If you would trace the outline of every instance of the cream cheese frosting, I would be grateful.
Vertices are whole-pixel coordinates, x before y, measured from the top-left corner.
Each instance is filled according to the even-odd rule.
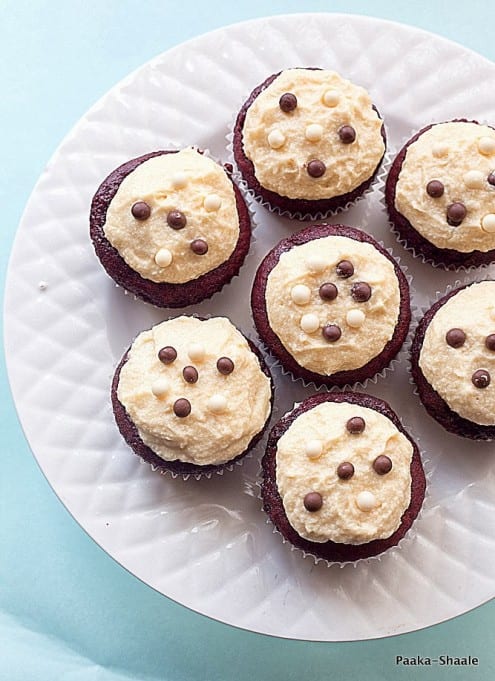
[[[492,183],[487,179],[495,170],[495,130],[485,125],[459,121],[437,124],[421,134],[417,140],[408,146],[396,186],[395,207],[422,236],[439,248],[453,249],[463,253],[477,250],[484,252],[495,249],[495,176]],[[459,225],[451,225],[447,220],[447,211],[450,205],[460,203],[465,207],[466,214]],[[426,188],[430,181],[440,182],[444,189],[440,196],[430,196]]]
[[[239,222],[233,185],[221,166],[191,147],[178,152],[159,155],[146,160],[124,178],[108,207],[103,229],[107,239],[115,247],[126,263],[143,277],[154,282],[178,284],[193,280],[219,266],[232,255],[239,237]],[[143,201],[150,209],[149,217],[140,220],[133,216],[132,206]],[[186,220],[185,227],[171,227],[167,219],[175,212],[179,212]],[[207,251],[203,253],[191,244],[199,241],[207,243]]]
[[[495,333],[495,281],[485,281],[473,284],[461,290],[442,305],[435,314],[426,329],[419,357],[419,365],[427,381],[452,410],[464,418],[481,425],[495,425],[495,351],[488,348],[486,342],[487,337]],[[453,347],[447,342],[446,335],[452,329],[460,329],[465,335],[464,341],[457,347]],[[483,388],[477,387],[473,381],[474,373],[480,371],[487,371],[491,378],[489,385]]]
[[[372,176],[384,154],[385,146],[381,132],[382,122],[372,105],[371,97],[364,89],[344,79],[333,70],[289,69],[279,74],[256,98],[247,111],[243,128],[243,147],[245,155],[252,161],[256,177],[262,186],[269,190],[290,198],[315,200],[334,197],[351,192]],[[296,96],[297,106],[289,112],[284,112],[279,105],[280,97],[288,92]],[[308,164],[315,159],[325,164],[326,170],[321,176],[313,177],[308,173]],[[344,143],[338,132],[343,126],[353,126],[355,141]]]
[[[377,539],[387,539],[400,526],[402,515],[410,504],[412,482],[410,468],[413,452],[413,445],[396,427],[389,418],[375,410],[346,402],[324,402],[298,416],[278,441],[276,456],[276,482],[288,520],[301,537],[317,543],[329,541],[358,545]],[[346,427],[348,420],[357,417],[363,419],[366,426],[362,432],[351,434]],[[388,457],[392,466],[388,472],[380,474],[375,470],[374,463],[377,457]],[[321,507],[315,511],[308,510],[305,505],[307,494],[315,493],[321,497]],[[340,478],[336,471],[343,462],[353,465],[353,474],[346,479]]]
[[[325,376],[341,371],[359,368],[378,355],[393,336],[400,311],[400,288],[393,264],[371,244],[340,236],[327,236],[293,247],[281,255],[279,261],[269,274],[266,286],[266,307],[270,326],[285,348],[300,365],[309,370]],[[353,296],[357,284],[368,285],[371,294],[368,300],[361,302]],[[337,290],[337,296],[330,300],[321,297],[320,286],[331,283]],[[346,278],[339,277],[337,270],[342,261],[351,262],[354,274]],[[329,341],[325,336],[325,327],[338,327],[341,333],[338,339]]]
[[[269,415],[271,407],[271,381],[261,368],[258,359],[251,350],[247,341],[228,319],[220,317],[202,320],[192,317],[181,316],[161,323],[139,334],[130,348],[127,360],[121,368],[117,396],[138,431],[140,438],[161,458],[168,461],[176,460],[201,465],[225,463],[245,451],[254,436],[261,431]],[[159,351],[167,348],[165,362],[159,359]],[[184,402],[189,404],[190,413],[184,415]]]

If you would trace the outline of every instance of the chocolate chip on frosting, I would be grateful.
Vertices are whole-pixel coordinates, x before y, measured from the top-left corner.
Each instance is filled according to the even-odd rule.
[[[492,186],[495,186],[495,170],[488,175],[487,179],[488,183]]]
[[[293,93],[287,92],[282,95],[279,100],[279,106],[282,111],[288,113],[296,109],[297,105],[297,98]]]
[[[384,475],[388,473],[392,468],[392,461],[388,456],[384,455],[379,455],[374,459],[372,466],[376,473],[380,475]]]
[[[482,369],[478,369],[473,373],[472,378],[472,382],[474,386],[480,389],[484,389],[490,384],[491,380],[490,373],[486,370]]]
[[[169,364],[173,362],[177,357],[177,352],[175,348],[171,346],[166,346],[161,348],[158,353],[158,357],[161,362],[165,364]]]
[[[365,314],[362,310],[356,309],[352,309],[347,312],[346,317],[346,321],[348,325],[352,328],[357,328],[361,327],[365,320]]]
[[[467,212],[466,208],[464,204],[460,202],[454,202],[447,207],[446,215],[448,224],[452,226],[459,226],[462,222],[466,216]]]
[[[195,239],[190,243],[190,247],[193,253],[197,255],[205,255],[208,251],[208,244],[205,240],[201,239]]]
[[[441,197],[444,193],[444,187],[443,183],[437,180],[430,180],[426,186],[426,191],[429,196],[433,198],[437,198]]]
[[[351,290],[351,295],[354,300],[358,302],[365,302],[369,300],[372,294],[372,290],[370,286],[365,282],[357,282],[352,285]]]
[[[189,365],[183,368],[183,377],[186,382],[191,383],[195,383],[197,382],[199,377],[198,372],[195,367]]]
[[[323,127],[318,124],[309,124],[305,130],[305,136],[307,140],[312,142],[316,142],[320,141],[323,135]]]
[[[146,202],[142,201],[138,201],[132,205],[131,210],[132,216],[138,220],[144,221],[149,218],[151,214],[151,208]]]
[[[343,462],[338,465],[337,470],[337,474],[340,479],[347,480],[351,478],[354,474],[354,467],[352,463],[348,462]]]
[[[482,217],[481,222],[481,227],[484,232],[491,234],[495,233],[495,213],[488,213]]]
[[[335,284],[328,282],[321,285],[319,289],[319,294],[321,299],[327,301],[331,301],[338,297],[338,290]]]
[[[354,273],[354,268],[353,263],[348,260],[342,260],[337,264],[336,269],[337,276],[341,278],[347,278],[351,277]]]
[[[313,313],[309,313],[304,315],[303,315],[300,321],[300,328],[305,332],[309,334],[315,332],[319,327],[319,319],[317,315]]]
[[[341,335],[341,330],[339,326],[334,324],[326,324],[322,329],[322,334],[325,339],[329,342],[335,342],[340,339]]]
[[[297,305],[305,305],[310,302],[311,294],[311,289],[307,286],[303,284],[297,284],[292,287],[290,294],[292,301]]]
[[[358,434],[362,433],[365,429],[366,425],[365,420],[361,417],[351,417],[346,423],[346,428],[350,434]]]
[[[191,405],[189,401],[184,398],[180,398],[175,401],[173,406],[173,410],[176,416],[182,418],[187,417],[191,412]]]
[[[491,334],[486,337],[485,341],[485,345],[487,349],[491,351],[495,351],[495,334]]]
[[[181,212],[177,210],[172,210],[167,215],[167,223],[172,229],[177,230],[183,229],[186,226],[187,222],[186,216]]]
[[[226,411],[228,405],[227,400],[225,396],[220,394],[213,394],[209,399],[207,403],[207,407],[209,411],[215,414],[220,414]]]
[[[326,171],[326,165],[321,160],[317,159],[312,159],[307,165],[307,172],[311,177],[316,178],[323,176]]]
[[[348,125],[342,125],[338,130],[338,134],[341,141],[345,144],[350,144],[354,142],[356,138],[356,131],[352,126]]]
[[[466,338],[466,334],[462,329],[456,328],[451,328],[446,334],[445,338],[448,345],[454,348],[458,348],[464,345]]]
[[[234,362],[230,358],[226,357],[220,357],[217,361],[216,365],[218,372],[224,375],[228,375],[232,373],[235,367]]]
[[[321,509],[323,502],[322,496],[317,492],[310,492],[305,495],[303,503],[305,508],[310,512],[315,512]]]

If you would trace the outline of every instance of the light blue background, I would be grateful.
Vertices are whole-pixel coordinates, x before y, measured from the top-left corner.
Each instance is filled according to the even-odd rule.
[[[191,612],[149,589],[121,568],[91,541],[61,505],[37,467],[21,431],[9,393],[2,359],[0,381],[2,460],[0,479],[0,681],[102,681],[130,679],[190,680],[226,680],[381,679],[495,679],[494,601],[454,620],[423,631],[384,640],[358,643],[314,644],[274,639],[237,630]],[[24,205],[37,178],[54,149],[82,114],[117,81],[153,56],[189,38],[226,24],[265,15],[307,11],[352,12],[397,20],[427,29],[459,42],[494,60],[495,4],[484,0],[400,2],[396,0],[323,2],[240,0],[225,2],[101,0],[36,2],[0,0],[0,204],[1,208],[0,265],[4,274],[12,241]],[[397,668],[394,655],[436,655],[442,654],[479,656],[479,668]]]

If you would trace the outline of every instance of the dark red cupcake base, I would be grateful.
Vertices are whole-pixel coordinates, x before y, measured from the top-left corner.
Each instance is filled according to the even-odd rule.
[[[167,472],[173,475],[190,476],[202,476],[214,473],[218,473],[240,460],[253,449],[262,437],[270,420],[274,397],[274,386],[272,377],[261,353],[254,343],[247,339],[252,352],[257,356],[262,371],[271,381],[271,405],[270,412],[262,429],[252,439],[246,449],[232,460],[218,465],[198,465],[178,460],[167,461],[158,456],[154,451],[143,442],[134,423],[117,397],[117,393],[121,369],[127,361],[130,347],[126,352],[117,367],[112,381],[111,392],[111,398],[114,416],[119,430],[123,438],[137,456],[153,466],[161,472]]]
[[[466,288],[471,284],[468,284],[452,291],[434,304],[423,317],[416,329],[411,349],[411,372],[416,385],[420,399],[429,415],[433,418],[448,431],[462,437],[477,440],[495,440],[495,426],[480,425],[462,417],[451,409],[443,399],[434,389],[426,379],[419,365],[419,358],[426,331],[435,314],[446,302],[460,291]]]
[[[128,265],[104,235],[104,227],[108,207],[125,177],[141,164],[149,159],[160,155],[178,152],[161,150],[131,160],[117,168],[102,182],[92,201],[90,216],[90,235],[97,255],[108,274],[116,283],[148,303],[159,307],[178,308],[198,303],[216,293],[235,276],[239,273],[250,246],[251,234],[251,225],[249,213],[239,188],[233,182],[240,229],[237,244],[230,258],[216,268],[191,281],[179,284],[159,283],[146,279]],[[223,168],[231,177],[231,167],[227,165]]]
[[[244,153],[243,140],[243,129],[247,111],[258,95],[270,85],[281,72],[278,72],[267,78],[262,84],[255,88],[241,108],[235,122],[233,138],[233,150],[235,162],[247,185],[257,198],[268,204],[271,209],[294,218],[309,220],[320,219],[333,212],[344,207],[358,198],[370,187],[375,178],[384,156],[380,160],[371,176],[351,192],[326,199],[315,200],[293,199],[281,195],[265,188],[257,180],[253,163]],[[380,132],[386,146],[386,132],[383,124]],[[379,116],[378,110],[373,107]]]
[[[421,508],[425,493],[426,481],[418,448],[401,424],[396,414],[385,401],[366,394],[349,393],[322,393],[314,395],[306,400],[275,424],[270,433],[265,455],[262,461],[262,490],[263,508],[281,535],[294,546],[316,557],[332,562],[356,561],[378,555],[398,544],[410,528]],[[326,401],[333,402],[348,402],[373,409],[389,418],[398,429],[411,442],[414,450],[410,468],[412,481],[411,488],[411,501],[403,515],[398,529],[387,539],[375,540],[361,545],[342,544],[330,541],[323,543],[312,542],[301,537],[288,521],[276,483],[276,454],[278,441],[299,415]]]
[[[385,186],[385,199],[389,217],[399,238],[406,243],[406,248],[414,250],[416,255],[421,256],[427,261],[445,269],[453,269],[462,267],[467,268],[488,264],[495,261],[495,250],[484,252],[477,250],[468,253],[464,253],[453,249],[438,248],[417,231],[404,215],[398,212],[395,207],[396,187],[408,147],[418,139],[423,133],[432,128],[434,123],[423,128],[409,140],[399,152],[390,169]],[[455,119],[451,122],[467,122],[479,124],[478,122],[465,119]]]
[[[372,377],[386,367],[399,352],[407,336],[411,319],[409,286],[406,277],[393,257],[369,235],[355,228],[347,226],[322,224],[311,226],[281,241],[265,258],[260,265],[255,276],[251,298],[253,318],[260,337],[270,352],[278,359],[281,364],[297,378],[320,385],[341,387],[364,381]],[[270,326],[266,305],[266,287],[269,274],[279,261],[282,254],[295,246],[303,244],[318,238],[323,238],[329,236],[344,236],[360,242],[370,243],[393,264],[398,281],[400,293],[399,317],[393,336],[387,343],[381,353],[360,368],[337,372],[329,376],[319,374],[302,367],[286,349]]]

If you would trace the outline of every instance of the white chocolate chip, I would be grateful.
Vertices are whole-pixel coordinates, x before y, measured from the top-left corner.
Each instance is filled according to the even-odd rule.
[[[158,266],[162,268],[168,267],[172,262],[173,256],[170,250],[166,248],[161,248],[155,255],[155,261]]]
[[[151,389],[152,393],[157,397],[161,397],[168,392],[170,386],[169,381],[165,378],[158,378],[152,383]]]
[[[226,410],[227,406],[227,400],[225,396],[220,394],[213,394],[209,399],[207,403],[207,407],[210,412],[217,414],[222,413]]]
[[[320,440],[315,439],[307,441],[305,448],[305,452],[309,459],[315,459],[321,456],[323,449],[323,444]]]
[[[335,90],[327,90],[323,95],[322,100],[324,105],[328,107],[334,107],[338,105],[340,98],[339,93]]]
[[[495,214],[491,213],[484,216],[481,221],[481,226],[483,231],[490,234],[495,234]]]
[[[268,135],[268,143],[271,148],[277,149],[283,146],[285,142],[285,137],[281,131],[277,129],[273,129]]]
[[[348,325],[354,328],[359,328],[364,323],[365,319],[365,314],[362,310],[356,309],[352,309],[347,312],[346,319]]]
[[[357,495],[356,499],[356,503],[358,507],[361,511],[368,512],[374,509],[377,505],[377,500],[375,496],[372,492],[368,491],[362,491]]]
[[[317,315],[312,313],[303,315],[300,321],[300,326],[303,331],[307,333],[312,333],[316,331],[319,327],[319,319]]]
[[[446,142],[438,142],[433,145],[432,150],[432,155],[438,158],[444,157],[448,155],[449,148]]]
[[[291,290],[290,295],[293,302],[298,305],[306,305],[310,301],[311,295],[311,291],[309,287],[303,284],[296,284]]]
[[[481,154],[489,156],[495,153],[495,139],[491,137],[485,136],[478,139],[478,149]]]
[[[481,188],[484,186],[485,178],[482,172],[476,170],[472,170],[467,172],[464,176],[464,182],[467,187],[473,189]]]
[[[173,188],[178,189],[183,188],[186,186],[187,182],[187,177],[185,173],[183,172],[176,172],[173,176],[171,180]]]
[[[190,359],[194,361],[200,361],[204,359],[205,353],[205,349],[203,345],[199,343],[192,343],[188,348],[187,353]]]
[[[327,264],[325,260],[321,257],[317,256],[311,256],[306,259],[306,264],[308,268],[311,272],[317,273],[321,272],[325,269]]]
[[[323,135],[323,127],[318,124],[311,124],[306,127],[305,132],[305,136],[307,140],[312,142],[316,142],[320,141]]]
[[[222,200],[220,196],[213,194],[209,194],[204,198],[203,205],[206,211],[211,212],[219,210],[222,204]]]

